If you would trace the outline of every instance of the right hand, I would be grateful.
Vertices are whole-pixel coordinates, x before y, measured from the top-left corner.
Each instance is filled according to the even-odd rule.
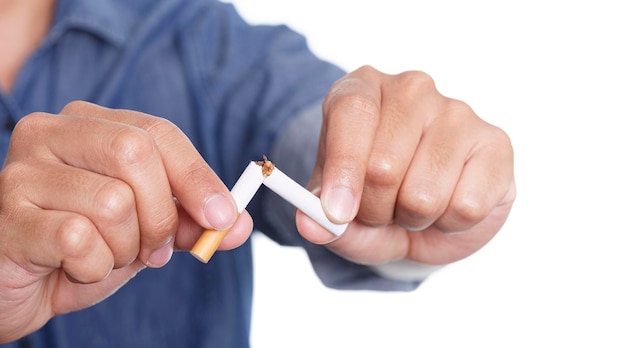
[[[85,308],[106,298],[144,267],[160,267],[168,262],[174,249],[189,250],[204,229],[232,228],[220,249],[233,248],[244,242],[252,231],[251,217],[245,212],[237,219],[236,206],[228,190],[179,129],[163,119],[128,110],[113,110],[82,102],[74,102],[67,105],[59,115],[36,113],[24,117],[15,128],[6,160],[0,176],[0,343],[13,341],[40,328],[53,316]]]

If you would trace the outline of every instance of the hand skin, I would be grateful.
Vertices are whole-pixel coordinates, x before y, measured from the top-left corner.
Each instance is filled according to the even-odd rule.
[[[485,245],[502,227],[512,207],[516,193],[513,171],[513,151],[509,138],[502,130],[483,121],[465,103],[442,96],[436,89],[431,77],[421,72],[406,72],[396,75],[388,75],[366,66],[337,81],[328,93],[323,105],[324,117],[316,164],[309,186],[312,191],[319,191],[324,209],[333,221],[339,223],[351,222],[341,238],[335,238],[301,212],[297,212],[297,224],[301,235],[315,243],[324,244],[340,256],[361,264],[381,264],[402,259],[407,259],[427,264],[446,264],[467,257]]]
[[[145,267],[160,267],[169,261],[173,249],[189,250],[205,228],[233,228],[222,244],[221,249],[234,248],[247,239],[252,231],[251,217],[245,212],[237,219],[236,207],[228,190],[179,129],[164,119],[126,110],[112,110],[82,102],[72,102],[57,115],[38,113],[28,115],[19,122],[13,133],[8,155],[0,177],[0,343],[13,341],[41,327],[53,316],[81,309],[103,300]]]
[[[0,331],[0,342],[10,342],[38,329],[53,316],[90,306],[110,295],[144,267],[159,267],[168,262],[172,249],[189,250],[204,228],[232,228],[219,249],[231,249],[243,243],[250,235],[253,221],[245,212],[236,220],[236,208],[228,191],[181,132],[166,120],[132,111],[107,109],[83,102],[73,102],[57,115],[36,113],[25,117],[15,128],[5,166],[0,174]],[[512,146],[506,133],[480,119],[466,104],[439,95],[430,76],[418,71],[389,76],[366,66],[337,81],[326,96],[318,156],[309,187],[320,192],[323,206],[334,222],[350,222],[348,229],[338,240],[299,211],[295,219],[301,234],[310,241],[324,245],[349,260],[364,264],[380,264],[404,258],[430,264],[445,264],[469,256],[490,240],[503,225],[515,199]],[[208,209],[209,200],[218,206]]]

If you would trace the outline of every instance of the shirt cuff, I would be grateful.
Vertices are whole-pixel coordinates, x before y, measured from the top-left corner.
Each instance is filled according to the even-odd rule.
[[[387,279],[399,281],[423,281],[430,275],[445,266],[439,265],[430,265],[404,259],[383,264],[369,266],[372,271],[382,277]]]

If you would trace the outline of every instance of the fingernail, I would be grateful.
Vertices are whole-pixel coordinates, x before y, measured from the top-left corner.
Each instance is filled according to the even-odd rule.
[[[158,249],[151,254],[147,262],[147,266],[153,268],[158,268],[164,266],[171,259],[173,252],[173,247],[171,243],[169,243],[164,246]]]
[[[355,199],[351,191],[344,187],[339,187],[332,189],[326,197],[325,201],[328,212],[335,222],[343,223],[351,221],[354,216]]]
[[[210,198],[206,203],[204,211],[207,220],[211,227],[218,230],[222,230],[230,227],[236,221],[236,209],[232,201],[222,195],[218,194]]]

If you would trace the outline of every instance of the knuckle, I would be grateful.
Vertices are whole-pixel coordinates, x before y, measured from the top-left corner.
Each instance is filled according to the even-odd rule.
[[[76,215],[68,218],[59,226],[57,237],[62,254],[67,257],[76,258],[81,258],[87,255],[92,248],[91,247],[94,242],[93,237],[94,226],[88,219],[80,215]]]
[[[141,129],[142,128],[155,137],[166,137],[174,133],[181,133],[179,128],[172,122],[164,118],[154,116],[150,116],[144,119],[141,125]]]
[[[330,112],[336,111],[346,113],[347,115],[356,116],[367,119],[377,119],[379,114],[379,103],[370,96],[354,92],[345,92],[333,99],[333,102],[330,108]]]
[[[401,90],[405,93],[409,95],[415,95],[424,93],[428,91],[432,91],[436,90],[435,85],[434,79],[429,75],[424,72],[418,71],[407,71],[397,75],[397,82],[402,88]]]
[[[118,180],[111,179],[106,181],[94,194],[93,209],[98,215],[98,219],[111,222],[114,221],[126,221],[135,211],[135,204],[133,190],[126,184]]]
[[[453,214],[458,222],[462,225],[473,225],[487,217],[489,212],[487,208],[479,200],[474,197],[466,196],[459,199],[453,200],[450,204],[450,209]]]
[[[64,106],[60,113],[62,114],[66,113],[71,114],[78,114],[82,111],[94,105],[92,104],[84,101],[78,100],[73,100],[75,101],[71,101]]]
[[[121,170],[140,168],[145,164],[148,159],[152,158],[157,152],[156,144],[150,135],[145,131],[138,128],[122,128],[113,135],[109,143],[111,153],[115,156],[116,161]]]
[[[502,129],[493,125],[490,129],[490,133],[488,138],[498,145],[497,148],[512,153],[513,149],[511,140],[508,134]]]
[[[44,114],[45,113],[35,112],[23,117],[16,124],[12,132],[11,141],[11,147],[22,144],[26,141],[32,142],[34,137],[32,134],[38,132],[39,126],[44,120],[48,118],[48,115]]]
[[[443,213],[444,208],[444,203],[440,196],[432,192],[424,191],[414,194],[409,198],[400,198],[400,205],[403,209],[404,215],[415,220],[434,220]]]
[[[389,154],[384,156],[378,156],[369,160],[366,175],[366,181],[371,184],[381,187],[395,187],[400,185],[403,175],[403,169]]]
[[[448,98],[447,100],[446,107],[445,111],[448,116],[455,117],[461,119],[466,117],[477,118],[472,108],[466,103],[460,100]]]
[[[361,75],[361,74],[366,75],[372,75],[380,73],[377,69],[370,65],[363,65],[354,71],[354,74]]]
[[[23,184],[23,178],[28,174],[29,170],[26,165],[20,162],[12,162],[6,164],[0,173],[0,190],[3,194],[2,195],[3,199],[8,193],[13,191],[19,187]]]

